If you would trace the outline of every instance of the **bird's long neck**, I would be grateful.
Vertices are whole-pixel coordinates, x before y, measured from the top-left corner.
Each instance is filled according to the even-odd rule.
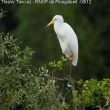
[[[63,33],[61,31],[63,23],[64,22],[55,22],[54,25],[54,29],[57,35],[59,34],[59,35]]]

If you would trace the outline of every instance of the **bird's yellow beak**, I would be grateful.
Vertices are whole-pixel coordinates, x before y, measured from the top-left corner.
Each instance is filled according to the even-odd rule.
[[[48,23],[46,27],[48,27],[53,24],[54,24],[54,23],[53,19],[50,23]]]

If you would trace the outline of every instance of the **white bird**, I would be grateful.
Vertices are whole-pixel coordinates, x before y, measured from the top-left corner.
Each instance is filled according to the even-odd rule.
[[[48,27],[53,24],[54,24],[54,28],[55,32],[57,35],[57,37],[59,41],[62,51],[63,55],[64,53],[66,57],[71,61],[73,66],[76,66],[78,61],[78,40],[76,35],[74,31],[70,25],[64,22],[64,20],[62,16],[61,15],[58,15],[54,16],[52,20],[47,26]]]

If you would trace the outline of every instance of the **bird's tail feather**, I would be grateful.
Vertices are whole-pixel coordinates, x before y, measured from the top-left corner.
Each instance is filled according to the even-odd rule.
[[[73,66],[77,66],[77,60],[75,58],[72,62],[72,64]]]

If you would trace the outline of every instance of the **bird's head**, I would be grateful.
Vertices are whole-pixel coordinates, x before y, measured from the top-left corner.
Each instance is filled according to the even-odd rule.
[[[51,21],[47,26],[48,27],[53,24],[57,22],[62,23],[64,22],[64,20],[62,16],[60,15],[55,15]]]

